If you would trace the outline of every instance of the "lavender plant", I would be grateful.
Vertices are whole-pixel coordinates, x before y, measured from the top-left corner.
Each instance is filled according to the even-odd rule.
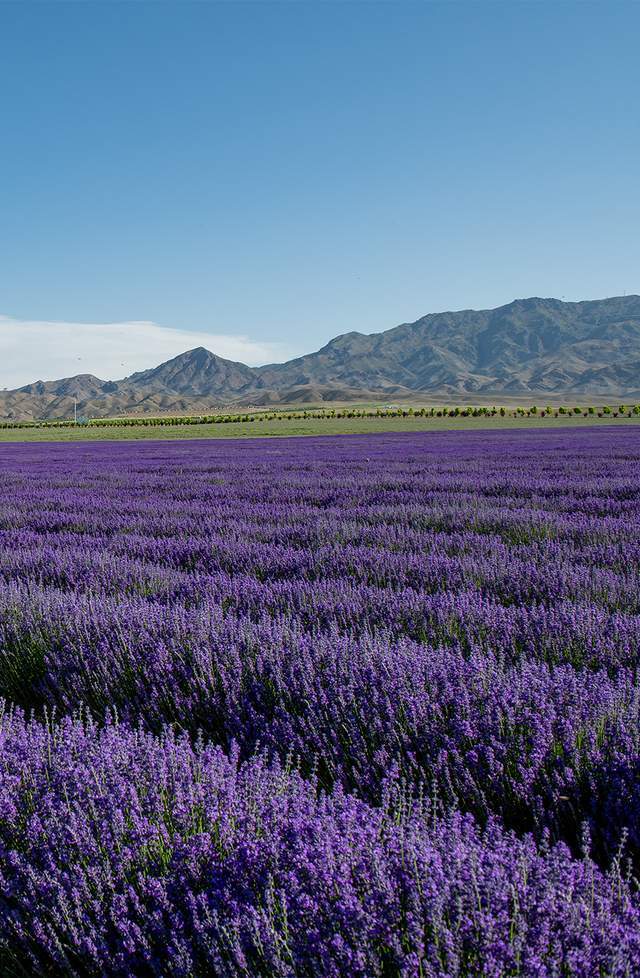
[[[640,901],[634,876],[640,866],[640,736],[638,660],[640,633],[640,443],[632,429],[419,434],[229,442],[4,445],[0,457],[0,695],[7,703],[0,734],[0,974],[288,976],[614,976],[640,973]]]

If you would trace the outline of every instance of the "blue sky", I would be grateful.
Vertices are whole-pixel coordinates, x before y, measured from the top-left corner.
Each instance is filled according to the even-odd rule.
[[[0,3],[0,387],[86,369],[116,377],[197,344],[253,364],[315,349],[342,331],[379,331],[432,311],[470,307],[487,308],[530,294],[580,299],[640,291],[640,131],[639,2],[429,3],[294,2],[30,3]]]

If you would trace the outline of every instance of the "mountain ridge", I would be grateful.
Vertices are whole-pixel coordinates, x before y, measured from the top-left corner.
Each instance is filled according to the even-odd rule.
[[[488,395],[521,397],[550,395],[618,397],[640,396],[640,295],[568,303],[554,298],[533,297],[515,300],[495,309],[432,313],[377,334],[352,331],[336,336],[318,350],[283,363],[252,367],[217,356],[201,346],[148,369],[112,382],[87,374],[49,381],[39,381],[0,394],[0,416],[17,420],[71,416],[75,405],[79,413],[97,417],[121,413],[198,413],[228,405],[258,405],[386,397]]]

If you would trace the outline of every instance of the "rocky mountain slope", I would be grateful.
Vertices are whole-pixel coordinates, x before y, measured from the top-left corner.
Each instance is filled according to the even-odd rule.
[[[284,363],[252,368],[219,357],[200,347],[153,368],[114,382],[87,375],[31,384],[18,390],[0,393],[0,417],[20,419],[70,417],[75,398],[79,413],[97,417],[126,413],[198,413],[227,405],[256,405],[276,403],[299,403],[427,394],[453,397],[464,395],[611,397],[640,398],[640,295],[573,303],[541,298],[520,299],[493,310],[436,313],[378,334],[348,333],[334,339],[319,351]]]

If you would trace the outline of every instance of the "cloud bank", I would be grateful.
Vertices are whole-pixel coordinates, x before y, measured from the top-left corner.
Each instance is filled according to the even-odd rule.
[[[246,337],[175,329],[147,321],[112,323],[80,323],[25,320],[0,315],[0,388],[12,389],[40,380],[52,380],[83,373],[93,374],[104,380],[116,380],[156,365],[192,348],[202,346],[225,358],[242,362],[252,366],[288,359],[296,354],[283,344],[258,342]]]

